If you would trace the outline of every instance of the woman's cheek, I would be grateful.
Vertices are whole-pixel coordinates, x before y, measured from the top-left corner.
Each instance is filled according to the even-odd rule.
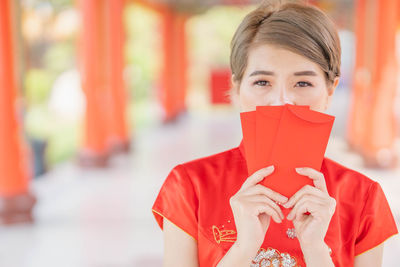
[[[308,89],[299,90],[295,91],[294,96],[294,102],[298,105],[308,105],[311,107],[317,107],[321,106],[321,103],[323,103],[326,96],[320,88],[306,88]]]
[[[311,93],[306,97],[307,98],[303,101],[307,103],[304,105],[309,105],[310,107],[310,109],[321,112],[325,111],[327,96],[326,94],[320,93],[316,94]]]
[[[256,109],[257,103],[257,97],[253,90],[247,86],[241,86],[240,91],[239,90],[240,95],[239,100],[240,98],[241,111],[243,112],[252,111]]]
[[[253,96],[243,93],[242,92],[240,96],[240,100],[241,110],[242,112],[253,111],[256,109],[256,105],[254,102]]]

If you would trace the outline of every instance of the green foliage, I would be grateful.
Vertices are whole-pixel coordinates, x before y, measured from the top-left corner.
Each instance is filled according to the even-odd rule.
[[[25,95],[28,105],[40,105],[47,101],[52,86],[53,80],[53,76],[49,70],[37,69],[31,69],[26,72],[26,75],[24,81],[25,91]]]
[[[188,22],[188,39],[190,43],[192,58],[197,62],[203,62],[207,64],[205,67],[216,66],[225,66],[229,65],[230,42],[236,29],[243,18],[253,7],[238,7],[216,6],[205,13],[194,17]]]
[[[75,4],[76,1],[74,0],[48,0],[48,1],[57,11],[71,6]]]
[[[65,42],[60,42],[52,44],[48,49],[45,54],[44,59],[44,67],[55,74],[59,74],[68,69],[72,68],[74,65],[75,52],[75,48],[76,44],[71,41]]]
[[[151,95],[154,81],[158,79],[158,71],[160,64],[160,60],[161,52],[158,46],[160,37],[157,30],[159,21],[155,13],[138,5],[132,5],[128,5],[124,11],[124,18],[126,30],[125,57],[126,63],[128,66],[127,70],[128,86],[131,95],[135,101],[140,101],[152,96]]]
[[[65,160],[75,155],[78,149],[80,143],[81,123],[73,121],[66,121],[62,120],[55,114],[49,111],[47,105],[37,105],[28,109],[28,110],[25,116],[25,129],[29,136],[37,139],[46,140],[48,141],[45,157],[50,166]]]
[[[81,124],[74,122],[75,123],[58,122],[54,121],[55,125],[54,125],[52,134],[48,140],[48,147],[46,152],[46,156],[47,162],[51,165],[64,161],[71,158],[71,157],[75,156],[81,143]]]
[[[42,104],[43,105],[37,105],[30,107],[25,115],[25,128],[30,137],[34,137],[38,139],[48,139],[51,134],[52,129],[52,125],[50,122],[51,116],[48,110],[46,105]]]

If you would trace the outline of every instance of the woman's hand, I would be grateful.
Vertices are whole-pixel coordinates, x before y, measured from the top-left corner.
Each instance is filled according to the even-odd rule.
[[[277,223],[281,223],[284,218],[284,216],[280,208],[277,203],[284,203],[288,200],[285,196],[281,195],[262,185],[257,184],[274,171],[274,167],[270,166],[259,170],[246,179],[239,191],[230,199],[230,204],[233,212],[237,233],[237,238],[236,245],[250,254],[256,254],[263,242],[267,230],[269,226],[271,217]]]
[[[295,228],[297,237],[303,250],[307,250],[311,251],[320,248],[327,247],[324,241],[325,236],[336,207],[336,201],[328,193],[324,176],[322,173],[310,168],[304,167],[306,168],[296,168],[297,173],[308,177],[312,179],[315,187],[307,185],[294,194],[284,206],[286,208],[293,208],[287,217],[288,220],[292,220]],[[308,211],[309,215],[306,214]]]

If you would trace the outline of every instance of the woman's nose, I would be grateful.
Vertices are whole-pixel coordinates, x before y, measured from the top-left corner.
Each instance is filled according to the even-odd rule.
[[[288,97],[284,89],[280,91],[279,94],[275,95],[274,99],[272,99],[271,103],[270,101],[270,105],[275,106],[275,105],[294,104],[292,100]]]

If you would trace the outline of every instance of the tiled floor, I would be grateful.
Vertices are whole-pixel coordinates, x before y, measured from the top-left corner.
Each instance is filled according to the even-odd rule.
[[[72,161],[61,165],[40,179],[34,181],[33,188],[39,200],[35,210],[35,225],[23,225],[0,228],[0,266],[11,267],[45,267],[49,266],[66,267],[115,267],[136,266],[153,267],[162,265],[162,233],[158,228],[151,214],[151,206],[165,177],[173,166],[179,163],[225,150],[238,145],[241,138],[240,124],[238,114],[224,109],[219,109],[212,113],[205,112],[184,116],[174,124],[152,128],[137,134],[132,155],[115,157],[109,169],[101,170],[80,170]],[[341,138],[337,137],[331,139],[327,152],[327,156],[364,173],[380,182],[387,196],[398,223],[400,222],[400,170],[392,171],[380,171],[363,169],[357,156],[348,152]],[[400,238],[396,236],[388,240],[385,248],[384,267],[396,267],[400,250]]]

